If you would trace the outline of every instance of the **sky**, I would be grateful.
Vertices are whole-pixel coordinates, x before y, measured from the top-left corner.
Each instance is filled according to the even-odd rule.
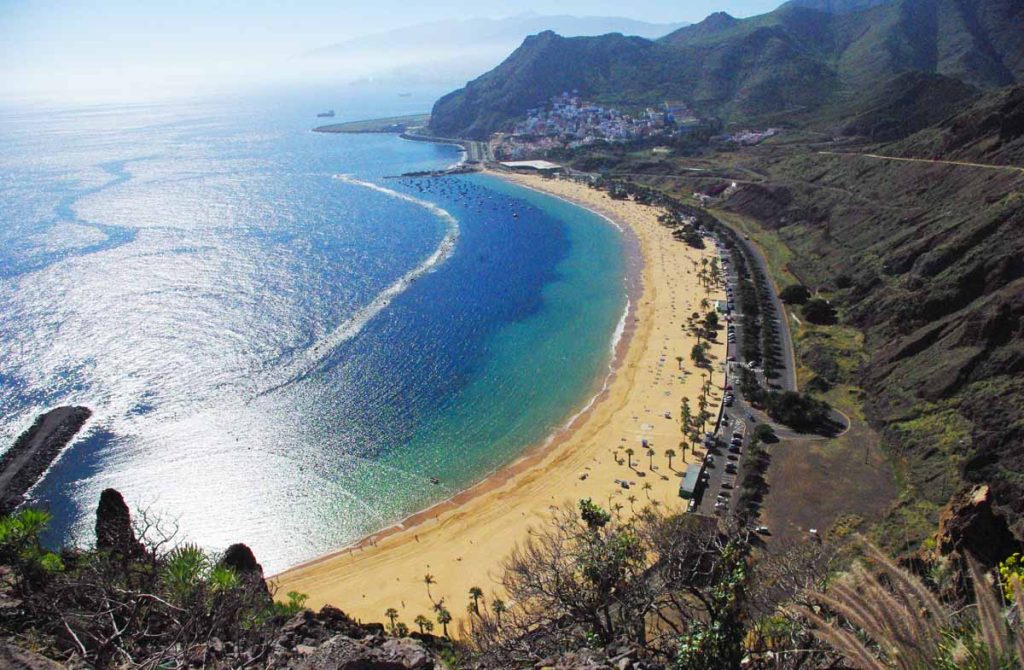
[[[290,62],[300,53],[356,37],[435,20],[475,18],[499,18],[527,12],[589,16],[619,16],[659,23],[696,22],[715,11],[725,11],[739,17],[765,13],[783,0],[597,0],[478,0],[379,0],[357,2],[333,0],[292,0],[288,2],[261,0],[91,0],[0,0],[0,79],[5,82],[0,95],[108,93],[112,95],[140,95],[151,89],[184,90],[201,82],[228,80],[252,82],[269,77],[286,78]]]

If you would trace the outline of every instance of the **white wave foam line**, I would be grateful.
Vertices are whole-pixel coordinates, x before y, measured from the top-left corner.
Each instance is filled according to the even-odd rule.
[[[445,236],[431,255],[388,287],[346,321],[311,346],[301,355],[287,366],[284,375],[285,381],[270,388],[265,393],[289,384],[311,371],[325,360],[330,353],[343,342],[355,336],[395,298],[409,288],[413,282],[434,269],[453,254],[460,232],[457,219],[446,210],[433,203],[344,174],[333,177],[340,181],[378,191],[391,197],[413,203],[427,210],[446,223],[447,229]]]

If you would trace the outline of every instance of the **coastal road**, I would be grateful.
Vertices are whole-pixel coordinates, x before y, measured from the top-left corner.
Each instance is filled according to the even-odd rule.
[[[953,166],[977,168],[1017,172],[1024,173],[1024,167],[1009,165],[986,164],[962,161],[952,161],[948,160],[887,156],[868,153],[846,152],[818,151],[822,155],[845,156],[857,156],[880,160]]]
[[[743,359],[739,343],[743,341],[743,313],[735,310],[729,315],[735,334],[735,341],[728,344],[726,365],[727,369],[727,383],[735,397],[732,407],[724,407],[715,434],[715,446],[708,450],[715,463],[707,467],[708,480],[697,508],[698,513],[709,515],[732,513],[735,509],[739,485],[745,473],[739,465],[741,457],[748,447],[758,422],[768,421],[767,416],[753,408],[743,396],[738,383],[733,383],[739,377],[735,372],[739,366],[746,366],[749,362]],[[774,328],[780,345],[780,365],[778,385],[783,390],[797,391],[795,354],[785,310],[778,296],[778,289],[770,280],[766,261],[759,249],[738,232],[747,261],[767,279],[771,295],[772,311],[762,316],[762,328]],[[730,258],[728,263],[723,263],[725,280],[730,297],[738,295],[739,278],[735,270],[735,264]],[[730,443],[735,433],[742,434],[741,454],[729,453]],[[737,473],[725,472],[729,463],[736,463]],[[720,500],[724,503],[719,509],[715,506]],[[718,219],[720,225],[726,225]]]

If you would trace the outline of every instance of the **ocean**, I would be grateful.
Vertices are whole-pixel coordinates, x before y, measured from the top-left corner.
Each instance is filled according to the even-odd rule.
[[[544,440],[589,402],[606,376],[627,305],[623,234],[606,220],[565,202],[481,174],[435,179],[393,177],[402,173],[443,167],[460,160],[457,147],[407,141],[391,135],[330,135],[310,132],[321,109],[336,107],[337,121],[424,111],[441,91],[419,90],[412,95],[353,87],[331,91],[281,91],[226,100],[73,108],[0,106],[0,340],[0,444],[9,445],[43,410],[62,404],[85,404],[95,412],[84,430],[31,493],[32,503],[50,509],[55,517],[47,542],[89,541],[99,492],[112,486],[167,531],[216,551],[238,541],[250,545],[268,573],[344,546],[471,485]]]

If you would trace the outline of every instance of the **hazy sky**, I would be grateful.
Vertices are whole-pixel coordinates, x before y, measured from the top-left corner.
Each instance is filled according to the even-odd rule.
[[[723,10],[739,17],[768,12],[783,0],[613,0],[518,0],[514,2],[502,0],[378,0],[358,2],[319,0],[268,1],[264,0],[106,0],[82,1],[0,0],[0,71],[4,92],[73,92],[100,88],[127,93],[154,86],[157,79],[163,87],[186,86],[197,79],[236,78],[242,81],[255,79],[269,72],[297,54],[349,38],[433,20],[455,18],[497,18],[523,13],[622,16],[654,22],[699,21],[711,12]]]

